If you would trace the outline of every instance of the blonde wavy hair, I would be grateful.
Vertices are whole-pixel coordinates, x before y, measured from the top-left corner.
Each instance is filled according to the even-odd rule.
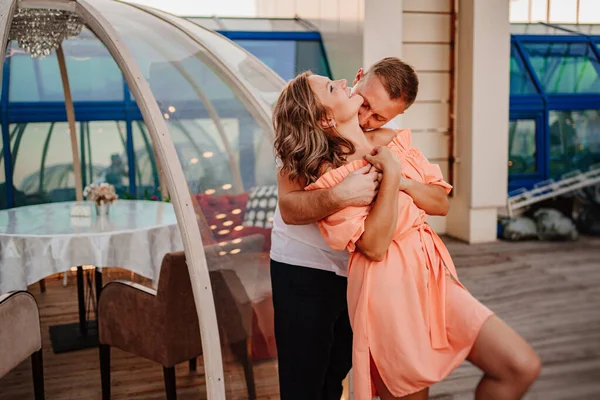
[[[282,163],[281,171],[289,176],[290,180],[300,182],[305,185],[315,182],[319,177],[326,167],[337,168],[344,164],[347,156],[356,152],[353,143],[339,135],[335,128],[324,129],[321,124],[322,119],[330,115],[330,110],[324,107],[312,90],[308,81],[311,72],[304,72],[293,79],[283,89],[274,108],[272,121],[275,133],[275,141],[274,146],[276,155]]]

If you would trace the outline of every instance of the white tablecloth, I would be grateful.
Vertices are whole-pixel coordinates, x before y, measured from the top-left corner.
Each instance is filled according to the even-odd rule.
[[[56,203],[16,208],[0,211],[0,294],[13,290],[25,289],[29,285],[53,274],[66,271],[72,267],[82,265],[93,265],[97,267],[121,267],[153,280],[158,280],[162,259],[167,252],[184,250],[172,203],[131,200],[120,200],[112,204],[108,217],[97,217],[93,203],[82,203],[92,208],[92,218],[69,216],[74,202]]]

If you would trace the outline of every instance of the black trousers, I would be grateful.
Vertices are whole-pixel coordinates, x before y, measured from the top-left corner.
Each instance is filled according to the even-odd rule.
[[[346,297],[347,279],[330,272],[304,267],[285,264],[271,260],[271,272],[275,325],[275,334],[278,353],[280,393],[281,400],[339,400],[342,393],[342,382],[352,366],[352,332],[349,320]]]

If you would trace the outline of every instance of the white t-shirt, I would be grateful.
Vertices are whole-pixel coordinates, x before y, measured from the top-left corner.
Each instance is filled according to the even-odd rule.
[[[279,206],[277,206],[274,214],[273,227],[271,237],[271,245],[270,258],[277,262],[329,271],[333,272],[341,276],[347,276],[347,268],[349,260],[349,253],[346,251],[338,251],[331,249],[322,236],[317,224],[299,225],[288,225],[284,223],[279,210]],[[397,124],[392,120],[385,125],[386,128],[397,129]]]

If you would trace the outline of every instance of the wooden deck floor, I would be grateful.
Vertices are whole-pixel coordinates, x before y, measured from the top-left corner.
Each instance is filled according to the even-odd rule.
[[[575,243],[498,243],[470,246],[449,239],[445,239],[458,267],[461,279],[473,294],[505,320],[527,339],[541,356],[543,363],[542,375],[527,398],[543,400],[600,399],[600,239],[584,238]],[[64,289],[57,278],[47,281],[47,293],[41,294],[37,285],[30,288],[38,300],[43,328],[45,377],[47,400],[77,399],[100,399],[100,386],[98,352],[93,349],[57,355],[52,353],[47,326],[75,321],[77,317],[76,296],[74,280]],[[113,399],[164,399],[162,368],[156,364],[115,349],[112,362],[112,381]],[[466,362],[443,382],[433,386],[430,398],[439,399],[471,399],[474,387],[482,374]],[[33,399],[30,366],[28,360],[0,380],[0,400]],[[184,364],[177,369],[178,394],[180,399],[206,399],[201,361],[197,372],[191,375]],[[276,362],[256,363],[255,373],[258,395],[261,400],[278,399]],[[231,359],[225,359],[227,399],[246,399],[246,393],[242,368]]]

